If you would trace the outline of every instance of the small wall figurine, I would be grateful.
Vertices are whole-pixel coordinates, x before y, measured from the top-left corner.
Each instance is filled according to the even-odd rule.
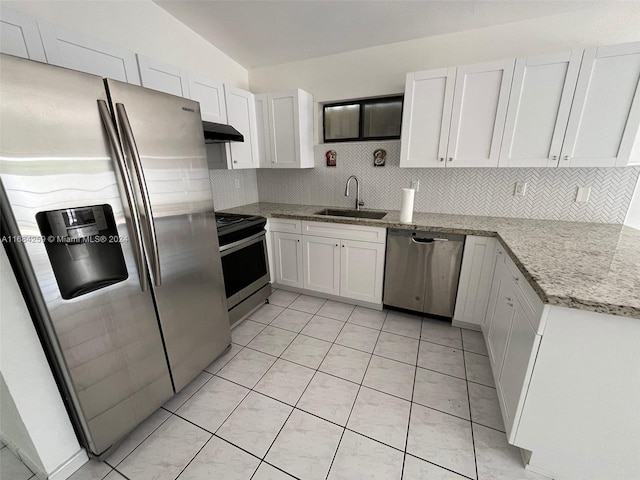
[[[373,153],[374,159],[374,163],[373,161],[374,166],[385,166],[387,153],[386,150],[382,149],[376,149]]]
[[[326,165],[329,167],[335,167],[337,163],[337,152],[334,150],[329,150],[325,153],[326,161]]]

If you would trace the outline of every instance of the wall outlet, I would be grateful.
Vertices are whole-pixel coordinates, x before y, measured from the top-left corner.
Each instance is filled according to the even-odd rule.
[[[411,188],[415,190],[415,192],[418,192],[419,190],[420,181],[418,180],[412,180],[410,189]]]
[[[235,185],[236,189],[240,189],[241,188],[240,184],[240,180],[239,179],[235,179]]]
[[[576,193],[575,202],[580,203],[588,203],[589,198],[591,189],[591,187],[587,186],[583,186],[585,187],[578,187],[576,191]]]
[[[527,185],[528,187],[528,182],[516,182],[513,195],[516,196],[520,197],[524,197],[526,195]]]

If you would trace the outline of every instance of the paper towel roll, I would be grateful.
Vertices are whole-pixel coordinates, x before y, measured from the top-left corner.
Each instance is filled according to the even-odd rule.
[[[400,223],[411,223],[412,221],[414,201],[415,190],[410,188],[402,188],[402,196],[400,214]]]

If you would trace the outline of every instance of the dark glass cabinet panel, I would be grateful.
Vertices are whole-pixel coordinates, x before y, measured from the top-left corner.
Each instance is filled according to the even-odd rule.
[[[323,105],[323,116],[324,141],[328,143],[335,142],[396,139],[400,139],[403,102],[403,96],[394,96],[381,98],[367,99]]]
[[[363,116],[364,120],[363,125],[363,138],[369,138],[392,137],[399,137],[401,129],[402,100],[397,100],[375,103],[363,104],[364,109]]]

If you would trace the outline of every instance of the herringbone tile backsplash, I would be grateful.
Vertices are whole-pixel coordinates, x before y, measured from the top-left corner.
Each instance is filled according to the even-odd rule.
[[[315,168],[306,170],[262,169],[257,171],[258,199],[264,202],[311,204],[350,207],[355,197],[344,197],[345,184],[349,175],[356,174],[360,181],[365,208],[398,210],[400,206],[401,188],[410,186],[411,180],[420,180],[420,188],[415,197],[415,211],[593,222],[612,223],[623,223],[640,171],[640,167],[614,168],[482,168],[473,169],[461,168],[399,169],[400,141],[373,143],[325,144],[315,146]],[[591,186],[591,195],[587,204],[573,202],[578,186]],[[383,147],[387,152],[386,167],[373,167],[373,150]],[[332,148],[338,152],[336,167],[325,167],[325,152]],[[527,192],[525,197],[512,196],[516,181],[528,182]],[[218,201],[216,205],[222,204],[230,202]]]
[[[219,170],[209,169],[209,176],[213,195],[214,207],[216,211],[252,203],[258,202],[258,193],[256,175],[256,170]],[[238,186],[235,185],[237,180]]]

